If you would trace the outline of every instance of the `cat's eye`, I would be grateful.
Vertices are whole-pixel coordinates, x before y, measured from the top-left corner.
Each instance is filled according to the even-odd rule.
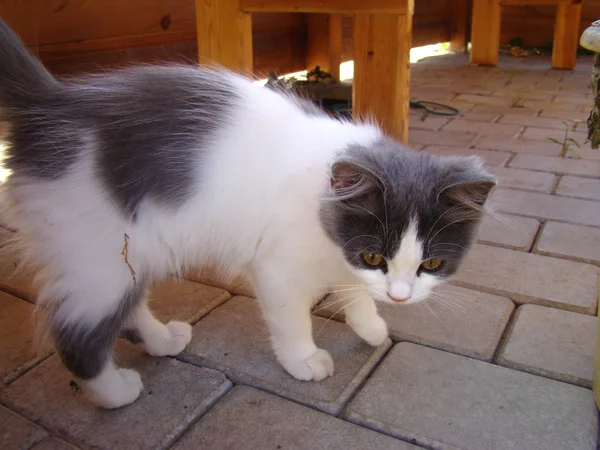
[[[384,261],[384,259],[382,255],[377,253],[369,252],[363,252],[363,258],[365,262],[369,265],[373,266],[377,266],[381,265]]]
[[[436,257],[435,258],[431,258],[424,261],[421,265],[422,269],[426,271],[435,271],[440,269],[443,263],[443,259]]]

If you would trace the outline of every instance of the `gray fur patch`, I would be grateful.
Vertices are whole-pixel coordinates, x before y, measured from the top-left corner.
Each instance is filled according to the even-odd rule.
[[[166,206],[179,206],[193,191],[196,186],[193,178],[195,170],[201,163],[203,154],[217,131],[226,125],[238,96],[228,78],[218,73],[197,68],[178,66],[154,67],[142,67],[123,70],[110,75],[89,79],[83,84],[70,88],[70,93],[79,103],[82,117],[91,117],[90,129],[95,130],[97,149],[97,168],[106,187],[119,202],[127,215],[132,216],[136,213],[141,201],[147,198]]]
[[[382,140],[370,147],[356,146],[346,149],[332,167],[332,183],[333,198],[323,200],[321,211],[322,224],[329,237],[342,248],[348,262],[356,267],[375,269],[363,262],[360,255],[365,251],[380,253],[387,259],[392,259],[400,247],[401,238],[413,217],[418,221],[418,237],[424,242],[423,258],[440,257],[446,262],[436,276],[447,277],[455,273],[474,238],[477,227],[483,215],[482,208],[488,194],[495,184],[495,179],[483,169],[478,159],[469,157],[438,157],[427,153],[412,151],[391,140]]]
[[[50,75],[13,32],[0,20],[0,118],[10,123],[7,139],[9,144],[6,166],[15,173],[45,179],[55,179],[64,175],[77,160],[84,149],[94,151],[99,178],[120,205],[127,216],[134,217],[142,200],[149,198],[162,205],[179,206],[194,189],[193,171],[201,164],[203,153],[218,130],[227,124],[238,95],[227,75],[195,66],[170,65],[166,66],[139,66],[72,80],[68,83],[60,83]]]
[[[76,376],[84,380],[94,378],[100,374],[109,360],[115,340],[124,322],[141,300],[145,291],[141,282],[127,291],[120,300],[116,311],[104,318],[94,328],[86,328],[76,324],[67,325],[56,322],[55,318],[51,317],[52,334],[57,352],[67,369]]]

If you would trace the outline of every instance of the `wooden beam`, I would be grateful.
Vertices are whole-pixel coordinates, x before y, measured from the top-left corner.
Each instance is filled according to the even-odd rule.
[[[317,13],[335,13],[350,14],[363,13],[386,14],[413,14],[414,0],[241,0],[241,5],[243,10],[249,12],[294,12]]]
[[[241,10],[239,0],[196,0],[196,20],[199,60],[200,64],[213,62],[232,70],[241,71],[249,74],[252,70],[252,34],[251,15]]]
[[[527,5],[536,6],[546,5],[569,4],[580,4],[583,0],[502,0],[502,5],[507,5],[520,6]]]
[[[342,16],[339,14],[307,14],[307,45],[306,68],[309,70],[313,69],[318,65],[323,70],[331,74],[338,80],[341,60],[342,42]]]
[[[358,117],[373,117],[385,132],[406,144],[408,140],[408,125],[410,74],[410,54],[412,31],[412,15],[356,15],[354,21],[354,70],[353,93],[353,113]]]
[[[450,51],[462,51],[466,50],[467,44],[467,33],[468,11],[468,0],[450,0],[451,16]]]
[[[556,19],[554,30],[554,36],[552,58],[552,67],[558,69],[573,69],[575,65],[580,34],[579,31],[581,19],[582,4],[572,4],[560,3],[557,8]]]
[[[470,64],[488,65],[495,66],[498,62],[498,56],[500,40],[500,31],[501,11],[500,0],[473,0],[471,44]]]

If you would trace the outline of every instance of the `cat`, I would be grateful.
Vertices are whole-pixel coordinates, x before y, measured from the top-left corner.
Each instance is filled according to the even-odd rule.
[[[290,95],[257,85],[253,80],[227,71],[181,65],[143,65],[62,81],[52,76],[4,23],[0,24],[0,120],[9,123],[3,165],[12,172],[3,187],[4,203],[3,222],[16,232],[26,260],[37,264],[38,305],[46,315],[48,332],[64,365],[80,382],[89,399],[102,408],[117,408],[134,402],[144,387],[136,370],[116,367],[111,353],[118,334],[141,344],[150,355],[178,355],[191,340],[191,325],[175,321],[164,324],[155,319],[147,305],[147,286],[169,274],[180,274],[188,268],[212,264],[234,273],[243,269],[249,273],[269,331],[275,356],[286,371],[298,380],[321,380],[334,374],[332,357],[313,343],[310,309],[325,294],[345,286],[353,293],[345,308],[346,322],[369,345],[380,346],[389,334],[373,300],[405,306],[422,300],[456,272],[475,237],[487,198],[497,182],[477,157],[440,157],[408,149],[381,131],[372,121],[338,120]]]

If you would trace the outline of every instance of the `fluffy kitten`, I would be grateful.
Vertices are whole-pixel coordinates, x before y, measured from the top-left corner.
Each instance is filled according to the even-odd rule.
[[[39,302],[46,309],[50,334],[65,366],[83,382],[86,391],[99,406],[113,409],[135,401],[143,387],[138,372],[114,366],[111,351],[118,333],[142,343],[151,355],[177,355],[191,339],[191,326],[182,322],[159,323],[147,309],[147,285],[169,273],[179,273],[187,267],[216,263],[233,271],[246,270],[251,275],[278,360],[298,380],[320,380],[334,373],[331,355],[316,346],[312,338],[310,308],[329,286],[360,285],[345,309],[348,324],[368,343],[377,347],[387,338],[387,329],[372,300],[406,305],[426,298],[433,288],[455,272],[474,237],[482,207],[495,181],[476,158],[441,158],[409,150],[384,135],[374,124],[336,121],[290,97],[256,85],[241,76],[193,67],[136,67],[68,82],[57,82],[4,24],[0,24],[0,118],[9,123],[5,166],[13,172],[4,187],[6,213],[2,220],[17,231],[27,259],[38,264]]]

